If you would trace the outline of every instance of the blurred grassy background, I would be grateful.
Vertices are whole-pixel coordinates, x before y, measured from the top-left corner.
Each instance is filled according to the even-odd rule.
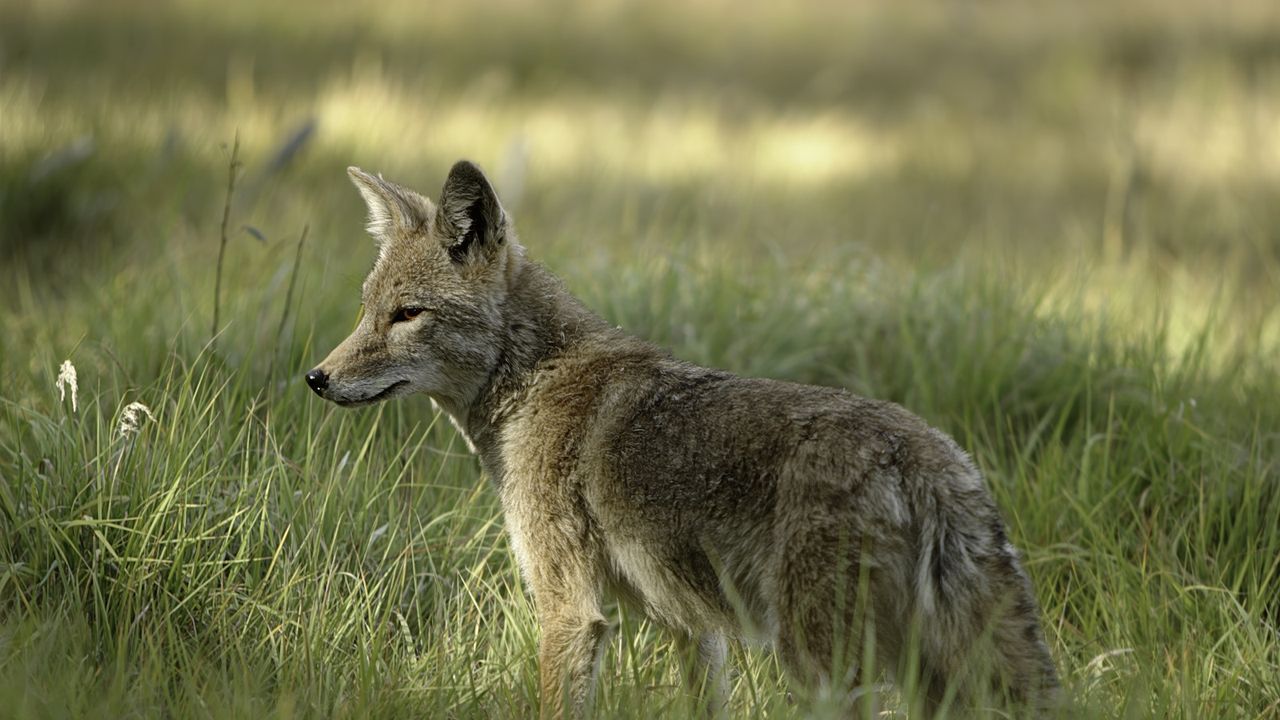
[[[534,627],[502,534],[495,500],[455,437],[422,400],[348,414],[309,398],[299,376],[347,333],[373,249],[362,233],[363,207],[342,173],[352,163],[434,195],[452,161],[467,156],[489,169],[529,248],[604,316],[693,360],[746,373],[837,385],[898,401],[955,434],[983,466],[1032,569],[1062,672],[1087,715],[1268,717],[1280,712],[1278,450],[1280,446],[1280,6],[1266,0],[1155,2],[583,2],[413,3],[6,0],[0,3],[0,559],[0,702],[24,715],[525,716],[534,708]],[[600,699],[606,717],[687,713],[665,639],[638,619],[623,617]],[[746,652],[735,685],[735,713],[790,715],[772,659]],[[217,344],[209,346],[214,275],[231,142],[241,144]],[[66,357],[79,368],[79,407],[59,402],[52,380]],[[139,399],[157,412],[136,436],[117,432],[123,405]]]

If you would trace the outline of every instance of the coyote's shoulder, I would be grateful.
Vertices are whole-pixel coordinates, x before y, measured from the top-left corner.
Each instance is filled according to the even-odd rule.
[[[750,378],[692,365],[605,322],[572,297],[548,271],[526,258],[505,211],[479,168],[463,161],[452,170],[436,205],[417,193],[353,169],[352,176],[368,203],[379,256],[363,290],[366,312],[355,332],[306,378],[318,393],[343,405],[358,405],[416,392],[428,393],[463,428],[497,486],[512,544],[538,611],[543,707],[550,714],[587,705],[607,626],[602,609],[611,596],[637,605],[689,647],[689,680],[717,707],[726,689],[725,639],[755,637],[772,642],[792,676],[811,691],[837,692],[864,681],[857,670],[872,647],[876,668],[892,673],[915,670],[926,709],[949,697],[963,706],[996,695],[1030,709],[1047,709],[1058,685],[1029,582],[978,470],[955,442],[896,404],[856,397],[845,390]]]

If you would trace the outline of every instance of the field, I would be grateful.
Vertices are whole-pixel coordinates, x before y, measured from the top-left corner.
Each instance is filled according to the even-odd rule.
[[[503,531],[496,496],[451,425],[423,398],[347,412],[314,398],[301,377],[350,331],[373,248],[344,168],[356,164],[435,196],[452,161],[468,156],[489,170],[530,252],[604,317],[693,361],[749,374],[838,386],[898,402],[953,434],[983,468],[1033,578],[1051,645],[1079,717],[1280,717],[1280,11],[1270,0],[1058,3],[586,2],[413,3],[0,0],[0,715],[18,717],[532,717],[536,712],[536,625]],[[690,716],[669,638],[632,613],[618,610],[597,706],[600,717]],[[734,717],[799,717],[774,658],[760,649],[735,648]],[[865,716],[901,714],[892,694],[866,696]],[[68,359],[77,383],[55,384]]]

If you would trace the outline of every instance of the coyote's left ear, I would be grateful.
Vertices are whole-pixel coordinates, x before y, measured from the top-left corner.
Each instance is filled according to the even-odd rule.
[[[508,231],[507,218],[494,190],[480,168],[468,161],[460,160],[452,167],[440,195],[438,211],[435,216],[434,230],[453,261],[460,264],[466,262],[469,256],[485,256],[505,242]]]
[[[353,183],[360,192],[368,208],[368,232],[380,244],[396,231],[411,231],[423,226],[431,215],[432,210],[430,201],[416,192],[368,173],[354,166],[347,169]]]

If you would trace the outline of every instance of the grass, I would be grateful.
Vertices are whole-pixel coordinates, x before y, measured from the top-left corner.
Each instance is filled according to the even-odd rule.
[[[375,13],[339,3],[191,3],[14,3],[0,7],[0,384],[0,706],[17,717],[528,717],[536,711],[536,626],[506,542],[496,499],[456,432],[421,399],[347,413],[312,398],[300,377],[349,330],[372,249],[344,166],[355,163],[433,193],[452,159],[468,155],[490,168],[529,248],[605,317],[692,360],[745,373],[834,385],[899,402],[953,434],[983,468],[1035,581],[1053,651],[1082,716],[1271,718],[1280,712],[1280,366],[1280,190],[1280,17],[1270,3],[1076,4],[1053,7],[866,4],[851,8],[697,4],[501,6],[501,12],[390,2]],[[641,618],[620,612],[598,699],[603,717],[689,716],[670,642]],[[769,653],[736,649],[733,709],[736,716],[799,716]],[[243,165],[230,209],[217,343],[209,338],[228,162],[238,134]],[[64,358],[78,368],[78,407],[59,399],[53,381]],[[130,402],[144,402],[156,416],[123,435],[120,416]]]

